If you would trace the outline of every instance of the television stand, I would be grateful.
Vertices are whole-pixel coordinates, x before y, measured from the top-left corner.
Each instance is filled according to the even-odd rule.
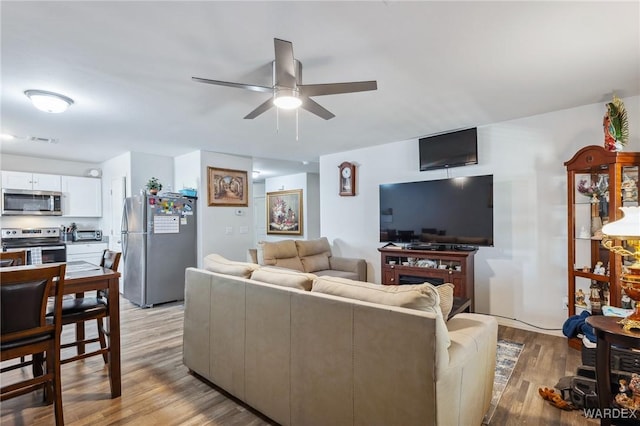
[[[454,297],[465,301],[462,311],[467,308],[466,303],[468,299],[468,308],[470,312],[474,312],[474,256],[477,249],[469,250],[444,250],[416,248],[391,248],[383,247],[378,249],[381,254],[381,280],[383,285],[397,285],[427,282],[437,286],[446,283],[452,283],[454,287]]]

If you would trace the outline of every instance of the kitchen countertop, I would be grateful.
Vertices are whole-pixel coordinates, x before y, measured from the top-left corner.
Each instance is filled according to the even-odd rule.
[[[65,241],[61,240],[60,242],[68,245],[89,244],[97,244],[108,243],[108,239],[103,239],[101,240],[92,240],[72,241]]]

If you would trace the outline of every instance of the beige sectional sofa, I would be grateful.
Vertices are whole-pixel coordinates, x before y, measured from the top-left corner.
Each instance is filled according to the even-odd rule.
[[[333,256],[330,245],[326,237],[312,240],[285,240],[274,242],[259,242],[257,249],[250,249],[248,257],[253,263],[281,267],[324,276],[329,275],[363,281],[367,281],[367,268],[366,261],[362,259]]]
[[[186,269],[184,340],[184,363],[191,370],[282,425],[444,425],[480,425],[491,400],[497,339],[497,324],[494,318],[477,314],[459,314],[444,322],[438,292],[428,284],[417,286],[384,286],[333,277],[323,277],[281,269],[228,261],[218,256],[205,262],[206,267],[216,272],[193,268]]]

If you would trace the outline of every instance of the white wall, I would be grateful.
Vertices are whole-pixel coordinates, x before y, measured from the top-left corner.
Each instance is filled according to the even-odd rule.
[[[151,177],[156,177],[163,186],[162,191],[173,192],[174,170],[174,161],[172,157],[143,153],[131,152],[131,185],[132,195],[146,190],[146,184]]]
[[[420,172],[418,166],[418,143],[416,139],[323,156],[320,161],[321,234],[328,237],[338,255],[365,258],[369,263],[369,281],[380,282],[378,186],[383,183],[438,179],[449,177],[494,174],[494,231],[495,247],[481,248],[475,256],[475,285],[476,311],[520,320],[544,328],[560,329],[567,317],[567,311],[562,309],[562,297],[567,294],[567,235],[566,172],[564,164],[579,149],[587,145],[603,145],[602,118],[606,109],[603,104],[592,104],[576,108],[484,126],[478,128],[479,164],[447,170]],[[344,161],[352,161],[358,165],[357,197],[338,197],[338,174],[335,167]],[[640,151],[640,96],[624,98],[630,123],[631,142],[625,147],[625,151]],[[502,320],[506,324],[526,328],[521,323]]]
[[[205,151],[199,151],[198,155],[180,159],[181,168],[176,161],[176,182],[191,182],[196,178],[198,182],[198,214],[198,266],[202,266],[202,258],[211,253],[217,253],[229,259],[245,262],[248,248],[253,247],[254,235],[254,225],[252,185],[248,185],[248,207],[218,206],[208,206],[207,187],[207,167],[213,167],[247,171],[247,176],[250,181],[252,170],[252,159],[247,157],[241,157]],[[198,171],[198,177],[192,171],[185,171],[185,168],[192,168]],[[239,210],[240,215],[236,214]]]

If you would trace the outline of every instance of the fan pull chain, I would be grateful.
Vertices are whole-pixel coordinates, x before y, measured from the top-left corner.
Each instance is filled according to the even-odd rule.
[[[299,125],[298,115],[299,109],[296,109],[296,141],[299,141],[298,133]]]
[[[279,133],[279,108],[276,108],[276,132]]]

